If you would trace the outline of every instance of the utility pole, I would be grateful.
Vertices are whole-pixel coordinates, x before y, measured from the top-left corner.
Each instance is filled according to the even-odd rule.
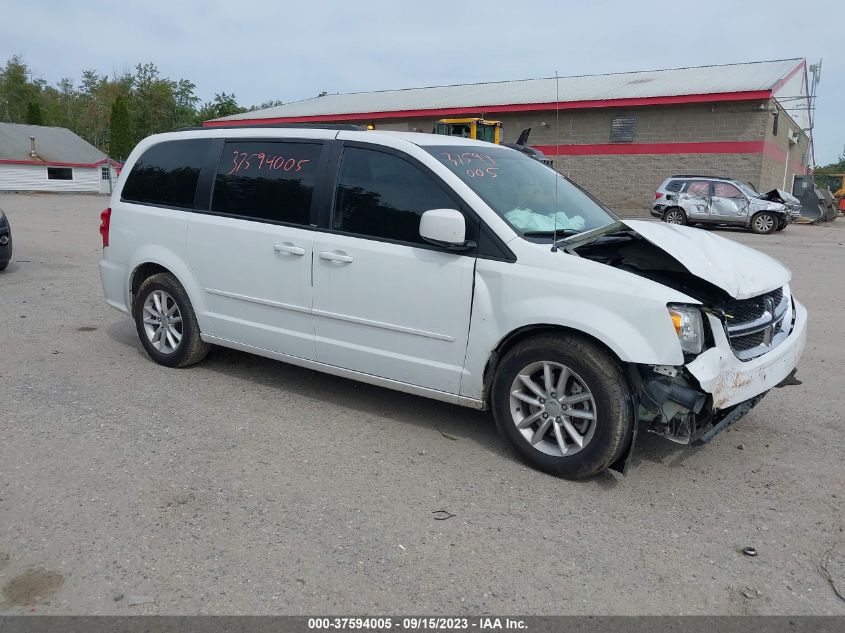
[[[812,77],[809,89],[808,106],[808,115],[809,127],[807,131],[812,145],[809,149],[810,154],[809,159],[811,172],[815,173],[814,142],[814,138],[813,134],[814,126],[814,115],[816,100],[817,87],[820,81],[822,65],[822,58],[817,63],[809,65],[809,71]]]

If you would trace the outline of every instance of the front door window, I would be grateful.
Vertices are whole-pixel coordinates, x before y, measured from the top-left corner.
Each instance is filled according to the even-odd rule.
[[[432,209],[456,207],[455,203],[433,179],[416,167],[398,156],[378,151],[353,147],[347,147],[344,152],[335,199],[333,227],[337,231],[407,243],[427,244],[419,235],[420,218],[423,212]]]

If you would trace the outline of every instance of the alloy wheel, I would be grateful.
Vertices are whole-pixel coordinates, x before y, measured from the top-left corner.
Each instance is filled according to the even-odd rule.
[[[510,391],[510,410],[513,421],[520,433],[534,448],[548,455],[568,457],[580,451],[593,439],[596,423],[596,407],[594,397],[584,380],[567,366],[549,361],[540,361],[528,365],[519,372],[513,382]]]
[[[682,214],[678,211],[670,211],[665,215],[665,220],[667,223],[679,225],[683,224],[683,218]]]
[[[183,330],[182,317],[177,304],[171,295],[163,290],[154,290],[147,297],[144,303],[143,312],[144,331],[149,341],[157,351],[163,354],[171,354],[179,348],[183,337]]]
[[[772,231],[775,225],[775,221],[773,217],[767,214],[764,214],[759,216],[754,219],[754,229],[761,233],[766,233]]]

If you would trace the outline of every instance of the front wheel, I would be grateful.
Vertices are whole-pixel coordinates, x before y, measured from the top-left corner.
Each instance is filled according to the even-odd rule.
[[[785,229],[788,223],[787,221],[782,219],[778,219],[778,224],[776,230],[777,231],[781,231]]]
[[[686,215],[682,209],[676,207],[668,209],[664,214],[663,219],[664,222],[677,225],[683,225],[687,224],[687,219]]]
[[[158,363],[170,367],[181,367],[197,363],[204,359],[211,347],[201,339],[200,329],[190,302],[184,289],[177,279],[171,273],[158,273],[141,282],[133,304],[133,312],[139,338],[149,356]]]
[[[531,465],[546,472],[569,479],[580,479],[599,473],[617,460],[630,440],[633,426],[633,413],[628,382],[617,362],[598,346],[579,336],[561,334],[536,336],[518,344],[505,355],[497,368],[492,387],[492,409],[498,428],[520,455]]]
[[[762,212],[754,215],[751,221],[751,227],[753,232],[760,234],[770,234],[776,230],[778,223],[778,219],[774,214],[767,212]]]

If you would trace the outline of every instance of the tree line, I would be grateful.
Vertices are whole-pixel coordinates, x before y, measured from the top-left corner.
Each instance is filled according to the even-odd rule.
[[[37,77],[20,56],[11,56],[0,70],[0,122],[55,126],[68,128],[116,160],[124,161],[136,143],[148,135],[199,125],[209,119],[279,105],[281,101],[271,101],[247,108],[239,105],[235,95],[221,92],[205,103],[195,94],[196,85],[189,80],[164,78],[154,63],[137,64],[134,70],[110,77],[89,69],[82,72],[81,79],[65,78],[52,85]]]

